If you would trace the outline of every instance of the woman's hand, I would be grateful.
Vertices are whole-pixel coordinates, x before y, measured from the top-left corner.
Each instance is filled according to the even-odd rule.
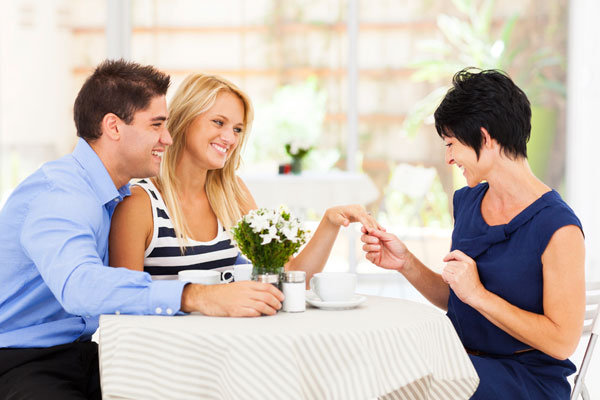
[[[365,258],[381,268],[396,270],[402,272],[407,266],[412,258],[412,255],[403,242],[394,235],[377,229],[368,232],[363,226],[361,240],[364,244],[363,249],[366,253]]]
[[[442,273],[442,278],[451,288],[460,300],[469,305],[473,306],[477,299],[479,299],[486,291],[480,280],[478,273],[477,266],[474,260],[459,250],[454,250],[444,257],[443,261],[447,263]]]
[[[350,223],[359,222],[364,226],[368,232],[377,229],[384,230],[371,215],[367,212],[363,206],[359,205],[348,205],[346,206],[340,206],[329,208],[325,213],[324,219],[331,224],[337,227],[342,226],[348,226]]]
[[[189,284],[185,286],[182,296],[181,310],[185,312],[198,311],[206,315],[213,316],[246,317],[265,315],[274,315],[280,307],[284,297],[282,293],[271,284],[251,281],[244,281],[226,284],[212,285]]]

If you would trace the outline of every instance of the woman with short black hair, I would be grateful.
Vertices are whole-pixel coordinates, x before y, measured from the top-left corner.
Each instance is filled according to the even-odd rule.
[[[576,370],[568,358],[574,351],[579,341],[585,308],[584,240],[580,221],[558,193],[547,186],[532,173],[527,160],[527,143],[530,133],[531,110],[527,96],[504,73],[495,70],[477,71],[465,68],[454,76],[453,85],[435,112],[436,129],[446,146],[446,162],[460,167],[469,185],[454,193],[454,226],[451,252],[442,260],[447,264],[440,275],[430,270],[415,257],[396,236],[376,230],[362,237],[367,258],[380,267],[398,270],[433,304],[446,310],[480,377],[480,384],[473,397],[477,399],[568,399],[571,390],[566,378]]]

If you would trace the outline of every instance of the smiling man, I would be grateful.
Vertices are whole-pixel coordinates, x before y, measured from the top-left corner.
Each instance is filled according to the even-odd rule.
[[[0,276],[0,399],[101,399],[97,346],[90,338],[98,326],[98,317],[102,314],[139,314],[174,315],[180,311],[187,312],[197,311],[209,315],[221,315],[220,310],[203,300],[210,287],[173,280],[152,280],[148,273],[129,269],[108,267],[108,248],[111,219],[116,206],[130,194],[129,180],[158,175],[164,150],[173,142],[165,124],[168,117],[165,97],[171,78],[151,67],[120,60],[103,62],[85,82],[75,101],[74,116],[79,141],[72,154],[45,164],[16,188],[0,212],[0,252],[3,256]],[[253,304],[261,310],[268,301],[273,313],[280,308],[284,296],[269,283],[249,282],[249,286],[265,294]],[[239,316],[255,315],[254,310],[246,309]]]
[[[162,153],[172,140],[166,127],[167,113],[165,97],[171,78],[151,67],[123,61],[107,61],[98,66],[82,87],[75,102],[74,115],[79,140],[72,154],[45,164],[17,187],[0,212],[0,253],[3,257],[0,278],[0,397],[14,399],[97,399],[101,397],[99,381],[97,347],[90,339],[98,326],[98,315],[105,313],[155,314],[174,314],[180,310],[184,283],[176,281],[152,282],[149,275],[122,268],[108,268],[108,236],[114,207],[130,192],[128,183],[131,178],[154,176],[159,172]]]

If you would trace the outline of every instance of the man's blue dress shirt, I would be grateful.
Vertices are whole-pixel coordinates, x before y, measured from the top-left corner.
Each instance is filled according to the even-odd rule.
[[[115,206],[130,193],[128,184],[117,190],[101,160],[85,140],[80,139],[73,153],[44,165],[20,184],[13,192],[0,212],[0,348],[46,347],[81,340],[88,340],[98,327],[99,314],[152,314],[171,315],[179,312],[183,285],[180,281],[152,281],[147,273],[121,268],[108,267],[108,239],[111,219]]]

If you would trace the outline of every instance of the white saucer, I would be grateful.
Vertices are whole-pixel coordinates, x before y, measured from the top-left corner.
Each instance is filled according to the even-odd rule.
[[[311,305],[315,307],[327,310],[342,310],[355,308],[366,301],[366,297],[361,295],[355,294],[350,300],[344,301],[324,301],[319,298],[315,293],[310,290],[306,290],[306,302]]]

